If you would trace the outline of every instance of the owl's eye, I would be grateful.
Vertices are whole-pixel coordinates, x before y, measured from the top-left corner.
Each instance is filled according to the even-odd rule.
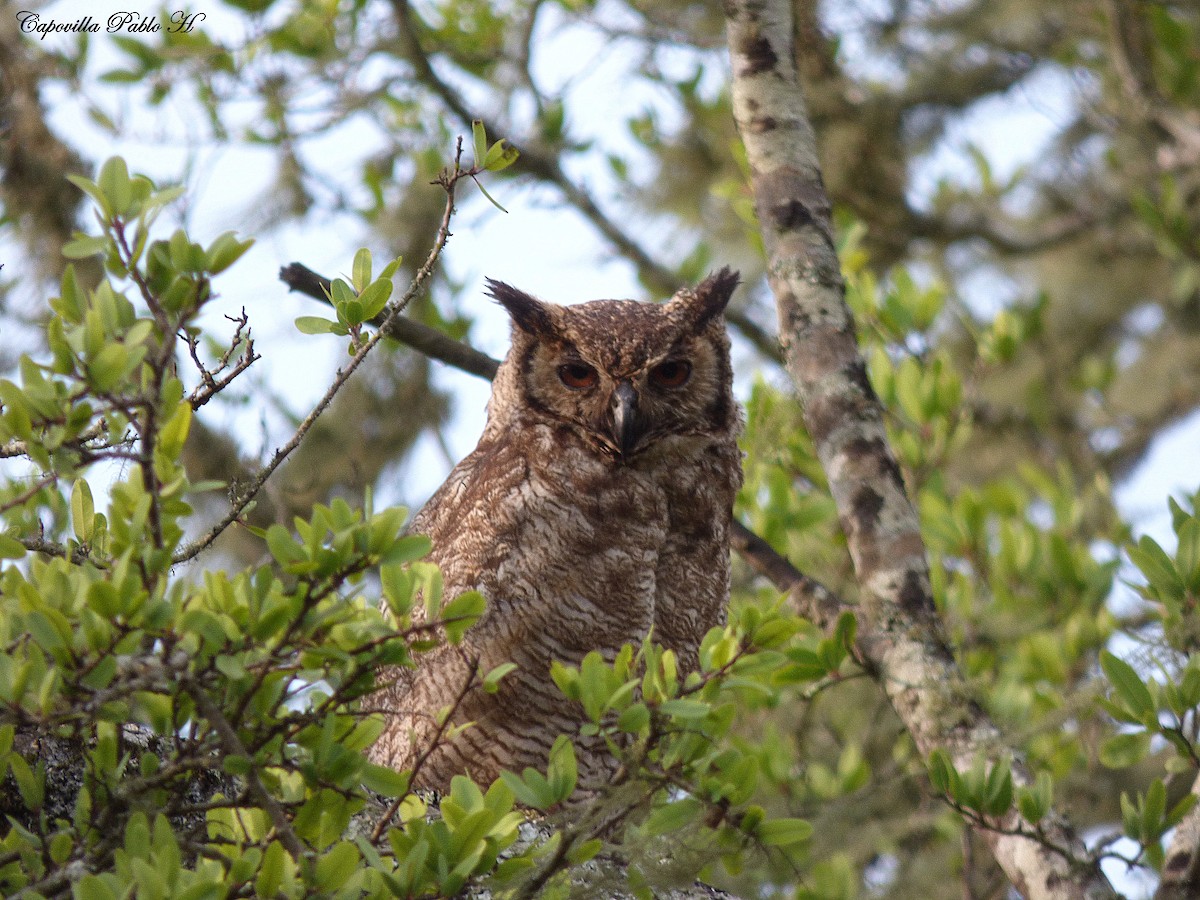
[[[576,390],[588,389],[598,382],[598,375],[595,369],[583,363],[568,363],[559,367],[558,375],[563,384],[569,388]]]
[[[688,380],[692,370],[689,362],[685,360],[671,360],[654,367],[650,372],[650,380],[659,387],[672,388],[682,387]]]

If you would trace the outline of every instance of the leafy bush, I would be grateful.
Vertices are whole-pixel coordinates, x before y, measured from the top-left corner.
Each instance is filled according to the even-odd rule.
[[[570,871],[628,828],[627,847],[686,832],[689,849],[670,877],[689,879],[716,855],[735,872],[749,851],[784,857],[800,851],[812,828],[797,818],[771,818],[753,802],[761,777],[755,754],[728,739],[737,712],[777,703],[782,693],[837,673],[853,640],[852,617],[829,639],[772,603],[746,606],[728,629],[713,631],[701,651],[703,672],[682,676],[672,655],[651,644],[625,649],[612,663],[590,654],[578,669],[557,665],[551,676],[588,719],[584,733],[603,738],[620,760],[620,775],[609,786],[578,786],[572,744],[562,737],[543,772],[509,773],[485,790],[460,777],[433,812],[409,787],[409,774],[369,764],[363,754],[385,725],[367,700],[386,666],[406,666],[440,639],[457,641],[484,609],[478,594],[441,600],[440,574],[421,559],[428,539],[404,535],[405,511],[354,510],[342,500],[315,507],[309,517],[261,531],[270,559],[234,573],[204,566],[220,533],[236,523],[265,477],[231,495],[233,512],[205,530],[189,500],[221,485],[190,482],[179,460],[195,412],[257,359],[244,322],[210,369],[200,359],[205,336],[197,323],[219,277],[250,244],[227,233],[203,247],[182,231],[157,239],[154,218],[180,192],[161,190],[114,158],[94,182],[77,180],[100,209],[101,233],[79,236],[65,248],[71,257],[101,256],[108,278],[86,291],[68,267],[47,326],[49,358],[21,360],[21,383],[0,381],[0,438],[6,455],[25,466],[4,486],[0,622],[0,770],[5,773],[4,809],[12,822],[0,848],[0,884],[7,894],[148,897],[365,895],[449,896],[483,880],[517,894],[570,891]],[[302,319],[301,330],[347,335],[357,360],[379,339],[364,323],[385,312],[394,266],[373,279],[368,252],[355,259],[353,284],[336,281],[329,295],[339,319],[319,328]],[[646,855],[613,869],[639,894],[646,894],[661,864]],[[522,836],[519,806],[558,815],[557,824]],[[489,689],[506,672],[480,673]],[[185,386],[184,353],[197,369]]]

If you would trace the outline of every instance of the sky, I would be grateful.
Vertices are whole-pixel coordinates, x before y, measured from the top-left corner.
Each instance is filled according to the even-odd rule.
[[[346,273],[363,236],[355,219],[335,217],[263,231],[258,225],[262,193],[271,183],[274,161],[270,150],[244,145],[219,145],[200,139],[185,106],[168,102],[154,111],[131,101],[126,91],[101,95],[106,111],[120,124],[120,140],[93,124],[74,95],[47,96],[53,126],[98,161],[115,152],[124,155],[133,169],[167,182],[190,170],[185,221],[190,234],[205,243],[226,229],[257,236],[257,244],[218,285],[223,298],[211,308],[207,325],[224,329],[223,316],[247,309],[262,359],[255,367],[296,412],[304,412],[321,393],[344,351],[340,338],[298,335],[292,323],[297,316],[321,312],[317,302],[286,291],[276,277],[280,266],[295,260],[326,274]],[[507,214],[484,202],[462,202],[442,264],[475,297],[473,343],[493,356],[504,355],[509,327],[503,312],[482,295],[483,277],[492,276],[559,303],[605,297],[642,296],[630,266],[613,259],[581,216],[556,206],[549,191],[500,182],[490,186]],[[999,180],[1033,160],[1068,114],[1072,88],[1043,73],[1001,99],[978,105],[957,123],[914,174],[914,203],[933,191],[939,179],[970,180],[976,176],[965,147],[982,148]],[[548,87],[567,86],[571,109],[588,111],[571,122],[577,136],[605,142],[623,153],[637,152],[633,141],[607,124],[641,108],[656,108],[668,128],[673,112],[651,89],[621,78],[632,51],[585,29],[553,27],[546,28],[536,78]],[[1118,501],[1140,529],[1168,544],[1172,541],[1164,497],[1196,489],[1193,461],[1200,450],[1200,413],[1163,432],[1137,470],[1118,489]],[[439,484],[452,462],[470,450],[483,426],[488,384],[437,364],[437,383],[453,395],[455,419],[447,434],[448,452],[431,439],[423,442],[405,472],[410,481],[383,502],[419,502]],[[43,21],[70,23],[90,15],[103,28],[93,41],[92,74],[120,65],[125,59],[103,31],[109,17],[137,7],[117,0],[55,0],[38,9]],[[370,133],[339,132],[313,144],[307,154],[331,172],[359,157]],[[277,428],[263,428],[257,411],[245,410],[237,428],[251,444],[248,450],[266,455],[285,435]],[[206,16],[203,25],[219,35],[241,28],[240,19],[215,0],[200,0],[182,8]],[[1006,286],[985,281],[966,299],[986,311],[1003,303]],[[602,196],[607,172],[600,160],[571,172]],[[739,372],[739,394],[746,395],[751,372]],[[66,46],[71,36],[48,35],[43,42]],[[6,8],[21,10],[20,0]]]
[[[329,217],[299,227],[291,224],[265,231],[256,228],[257,200],[271,183],[275,161],[271,151],[245,145],[219,146],[196,139],[195,129],[171,102],[154,111],[129,103],[125,94],[113,91],[106,99],[105,109],[121,126],[120,140],[91,122],[76,96],[46,97],[53,127],[99,162],[111,154],[124,155],[131,169],[161,181],[174,180],[187,166],[192,172],[187,199],[186,227],[194,239],[206,243],[227,229],[257,236],[257,243],[217,285],[223,298],[209,308],[206,324],[218,332],[228,330],[221,319],[245,306],[262,359],[254,366],[299,411],[304,412],[326,388],[329,375],[344,357],[344,340],[330,336],[301,336],[292,325],[296,316],[322,314],[320,303],[288,291],[276,278],[280,266],[296,260],[331,277],[347,273],[362,239],[361,223],[349,217]],[[477,319],[470,339],[480,349],[498,358],[507,350],[508,320],[502,310],[483,295],[483,278],[491,275],[547,299],[566,303],[598,298],[640,296],[635,277],[628,265],[609,259],[588,225],[577,214],[554,207],[547,191],[516,188],[510,182],[488,185],[507,213],[481,201],[472,185],[464,185],[452,237],[440,262],[454,278],[468,285],[466,295],[478,298],[469,311]],[[558,37],[563,59],[586,60],[589,76],[572,82],[575,101],[605,123],[620,103],[653,103],[653,96],[637,97],[610,89],[624,61],[593,38],[575,33]],[[489,388],[485,382],[435,363],[437,383],[453,395],[456,420],[446,439],[455,459],[469,452],[481,431]],[[423,442],[406,471],[417,483],[394,497],[379,496],[380,501],[419,501],[435,490],[452,463],[432,438]],[[371,133],[344,129],[306,150],[327,171],[338,171],[341,161],[359,160]],[[130,4],[113,0],[56,0],[41,10],[42,19],[66,23],[90,16],[103,27],[107,10],[127,10]],[[103,32],[94,37],[90,72],[101,72],[126,62]],[[221,4],[203,0],[188,11],[206,10],[214,33],[240,26]],[[256,411],[246,411],[238,431],[251,439],[263,435]],[[247,448],[265,455],[285,435],[273,429],[261,446]],[[49,35],[44,41],[69,47],[69,35]],[[548,85],[563,73],[538,72]]]

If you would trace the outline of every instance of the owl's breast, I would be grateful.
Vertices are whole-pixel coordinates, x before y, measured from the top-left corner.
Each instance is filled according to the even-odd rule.
[[[529,477],[522,506],[514,520],[513,549],[523,555],[534,552],[545,561],[534,568],[538,573],[549,574],[569,592],[589,599],[598,607],[628,611],[631,606],[653,604],[655,562],[666,542],[670,516],[667,492],[649,474],[591,453],[548,452],[529,462]],[[560,441],[546,435],[547,450],[564,449]]]

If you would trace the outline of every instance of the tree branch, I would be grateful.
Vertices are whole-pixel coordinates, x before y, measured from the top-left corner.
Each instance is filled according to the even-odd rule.
[[[1154,896],[1155,900],[1189,900],[1200,895],[1200,802],[1190,810],[1176,827],[1165,857],[1159,886]],[[1200,775],[1191,786],[1191,793],[1200,797]]]
[[[508,136],[509,140],[519,151],[520,157],[513,170],[528,174],[557,189],[570,206],[574,207],[610,244],[619,254],[633,264],[641,280],[653,290],[669,296],[675,292],[682,280],[676,271],[654,259],[638,241],[602,210],[590,192],[574,182],[563,170],[558,155],[544,150],[532,142],[523,142]],[[416,22],[407,0],[390,0],[397,20],[404,53],[414,67],[417,80],[438,97],[465,128],[470,128],[473,121],[481,121],[489,135],[502,135],[507,131],[497,123],[467,107],[461,95],[439,77],[419,41]],[[778,342],[743,313],[733,310],[726,312],[726,320],[766,358],[781,362]]]
[[[1126,0],[1106,0],[1105,9],[1108,21],[1111,58],[1122,92],[1138,118],[1150,126],[1158,143],[1176,143],[1177,151],[1157,154],[1160,166],[1165,169],[1194,166],[1200,159],[1200,124],[1169,103],[1157,87],[1151,56],[1153,39],[1146,21],[1146,11],[1143,6]]]
[[[402,316],[389,319],[385,311],[371,320],[387,337],[406,345],[429,357],[466,372],[490,380],[494,376],[500,362],[462,342],[453,339],[435,328]],[[331,304],[327,292],[332,280],[309,269],[298,261],[281,268],[279,277],[290,289],[326,303]]]
[[[293,829],[289,818],[274,796],[265,787],[252,764],[245,776],[249,792],[269,815],[280,842],[298,864],[307,858],[308,852]],[[197,710],[212,726],[219,736],[225,751],[228,755],[236,755],[251,760],[252,756],[239,738],[236,731],[216,704],[203,688],[187,682],[185,689],[196,705]]]
[[[927,561],[916,512],[906,496],[900,469],[889,447],[880,404],[869,383],[844,293],[827,198],[815,150],[815,140],[796,73],[792,9],[788,0],[728,0],[725,7],[733,75],[732,92],[734,116],[747,151],[753,191],[768,258],[768,279],[775,294],[786,367],[796,386],[808,428],[829,481],[861,588],[860,621],[872,637],[868,650],[890,700],[923,755],[941,748],[963,770],[982,752],[995,760],[1008,752],[996,727],[975,702],[948,648],[933,601]],[[1041,822],[1043,842],[1014,832],[1021,820],[1014,809],[981,833],[1009,879],[1029,899],[1116,897],[1097,865],[1064,821],[1053,815]],[[1016,784],[1029,784],[1029,773],[1017,762],[1012,771]],[[1050,848],[1068,848],[1072,861]]]
[[[757,573],[767,578],[780,590],[790,592],[795,611],[824,629],[831,626],[842,612],[851,608],[826,587],[803,573],[759,536],[735,519],[731,536],[731,545]],[[431,327],[401,316],[389,320],[382,314],[373,321],[383,334],[448,365],[489,380],[495,376],[500,362],[465,343],[456,340]],[[280,278],[290,289],[330,304],[327,292],[332,281],[298,262],[281,267]]]
[[[843,612],[855,610],[823,584],[801,572],[787,559],[776,551],[762,538],[735,518],[732,524],[730,544],[754,571],[767,579],[778,589],[789,593],[789,599],[796,613],[808,619],[825,631],[831,628]]]

